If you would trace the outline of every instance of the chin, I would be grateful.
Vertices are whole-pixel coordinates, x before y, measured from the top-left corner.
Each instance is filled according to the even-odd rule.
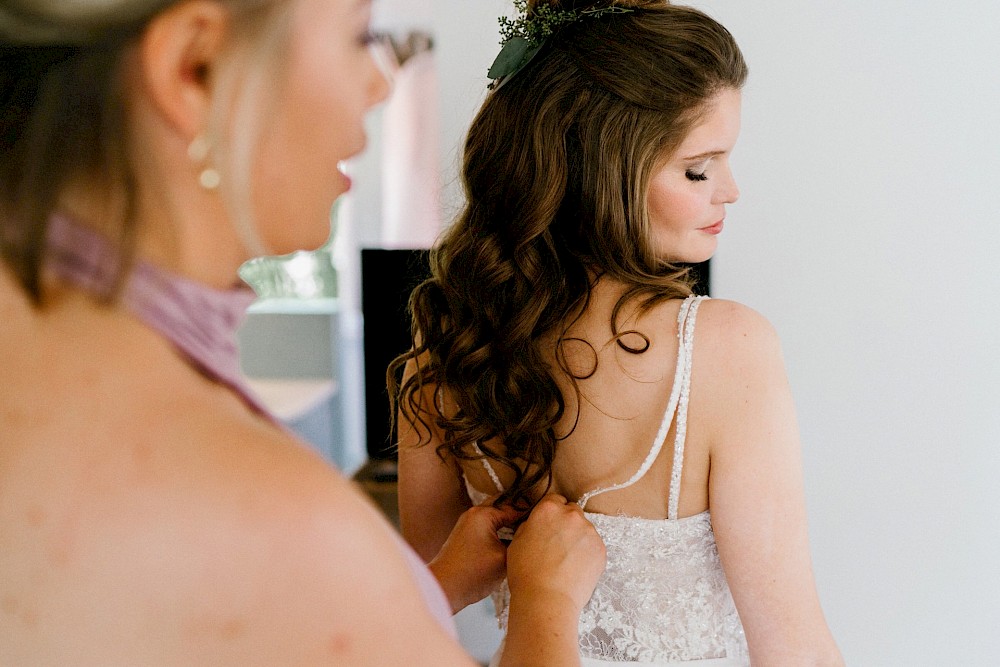
[[[715,254],[718,246],[718,240],[713,236],[706,238],[676,238],[672,239],[673,243],[661,242],[658,254],[668,262],[682,264],[695,264],[707,261]]]
[[[321,229],[307,231],[302,229],[299,234],[284,234],[276,238],[264,238],[268,255],[280,256],[302,251],[310,252],[317,250],[329,240],[330,228],[327,224]]]
[[[684,260],[689,263],[701,263],[707,261],[713,257],[717,249],[718,243],[714,238],[710,240],[710,246],[693,252],[689,254],[690,259]]]
[[[269,254],[280,256],[292,254],[298,252],[312,252],[319,249],[327,240],[325,237],[320,240],[299,240],[295,242],[290,241],[283,243],[275,244],[275,246],[268,248]]]
[[[679,264],[697,264],[707,261],[713,257],[715,253],[715,248],[712,248],[711,251],[707,251],[680,253],[668,253],[666,256],[667,261]]]

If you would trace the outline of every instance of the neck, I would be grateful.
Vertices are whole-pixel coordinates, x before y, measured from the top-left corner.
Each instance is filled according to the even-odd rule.
[[[238,237],[217,194],[203,191],[196,184],[186,193],[174,193],[164,187],[140,189],[145,194],[137,198],[132,222],[125,221],[125,197],[112,192],[107,188],[80,181],[68,186],[60,198],[59,209],[78,222],[116,242],[121,238],[123,225],[130,224],[136,228],[135,257],[184,277],[216,288],[223,289],[239,284],[238,269],[249,257]],[[185,201],[182,207],[176,201]]]

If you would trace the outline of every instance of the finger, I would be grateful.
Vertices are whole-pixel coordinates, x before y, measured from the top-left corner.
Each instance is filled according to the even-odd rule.
[[[504,504],[497,506],[492,505],[490,499],[478,506],[477,510],[485,513],[496,526],[507,525],[517,522],[527,514],[527,510],[520,509],[510,504]]]
[[[574,513],[580,511],[579,506],[574,502],[570,502],[565,496],[555,493],[551,493],[544,496],[535,506],[532,511],[533,516],[536,512],[541,517],[565,515],[567,511]]]
[[[485,500],[479,506],[493,506],[493,504],[500,495],[500,493],[496,493],[485,498]]]
[[[517,513],[512,515],[504,517],[498,515],[494,517],[493,524],[494,531],[497,537],[501,542],[508,543],[512,540],[516,531],[523,522],[523,513]]]
[[[505,545],[512,541],[516,527],[525,518],[526,512],[508,504],[497,506],[491,505],[491,499],[470,510],[475,511],[484,516],[497,540]]]
[[[566,497],[560,494],[553,492],[545,494],[539,502],[543,502],[547,501],[556,504],[561,505],[565,505],[569,502]]]

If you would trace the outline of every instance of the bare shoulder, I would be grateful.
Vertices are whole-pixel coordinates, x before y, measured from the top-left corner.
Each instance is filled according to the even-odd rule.
[[[355,485],[300,442],[249,412],[229,391],[192,374],[169,356],[143,347],[141,370],[129,375],[106,356],[94,369],[97,390],[62,392],[72,378],[48,383],[61,409],[4,421],[5,426],[17,429],[17,447],[5,448],[0,463],[4,503],[0,504],[0,569],[7,573],[0,585],[4,606],[0,619],[0,662],[7,664],[207,664],[230,665],[317,664],[400,664],[399,645],[376,636],[389,613],[410,619],[399,628],[417,646],[429,642],[439,650],[449,645],[427,612],[391,526]],[[43,390],[24,381],[23,390]]]
[[[711,299],[703,302],[698,311],[693,354],[692,394],[701,397],[692,403],[692,418],[699,421],[699,428],[714,441],[725,439],[722,434],[744,434],[749,419],[781,408],[784,420],[791,421],[791,395],[779,338],[775,329],[765,317],[751,308],[733,301]]]
[[[697,319],[696,346],[711,346],[713,352],[723,356],[730,361],[744,355],[756,356],[762,354],[773,354],[779,352],[780,343],[777,331],[766,317],[752,308],[735,301],[720,299],[707,299],[700,304]]]
[[[247,618],[246,648],[266,644],[267,651],[254,653],[257,664],[280,664],[297,655],[299,665],[329,660],[355,664],[387,664],[401,659],[398,648],[438,639],[436,652],[447,649],[443,634],[428,613],[394,531],[370,501],[348,479],[279,435],[253,442],[233,478],[224,480],[213,493],[223,504],[218,516],[208,516],[198,532],[205,537],[224,535],[219,554],[201,554],[187,580],[190,604],[197,605],[208,585],[220,591],[219,608],[230,614],[247,614],[246,601],[255,601]],[[386,619],[395,618],[398,641],[387,642],[382,635]],[[216,572],[209,582],[204,572]]]
[[[238,597],[247,590],[248,580],[267,584],[262,590],[273,590],[278,597],[295,592],[301,600],[312,595],[296,587],[326,588],[328,593],[345,584],[381,587],[383,581],[395,586],[408,575],[390,525],[357,486],[296,439],[265,424],[234,421],[221,430],[216,422],[204,427],[198,452],[191,451],[189,460],[201,469],[183,473],[183,456],[172,466],[178,481],[187,480],[187,492],[176,500],[187,508],[184,521],[191,525],[193,563],[203,558],[246,568],[239,575],[215,580],[215,586],[229,585]],[[221,553],[198,551],[200,537],[212,536]],[[327,596],[323,603],[327,619],[338,613]],[[194,590],[199,588],[197,577],[192,580]]]
[[[34,568],[37,574],[9,579],[3,586],[7,603],[17,608],[19,617],[13,625],[0,622],[0,643],[21,652],[28,662],[87,663],[260,665],[283,664],[388,664],[399,661],[394,646],[376,637],[388,614],[408,619],[399,632],[415,644],[440,636],[439,649],[447,643],[426,610],[391,527],[352,483],[281,433],[266,434],[231,422],[230,439],[191,441],[199,450],[180,442],[172,454],[153,447],[141,462],[130,457],[92,469],[90,481],[77,479],[77,504],[28,505],[27,516],[36,525],[26,526],[1,561],[10,561],[15,551],[25,556],[11,569]],[[81,617],[77,611],[85,599],[88,611]],[[38,588],[38,575],[52,584]]]
[[[777,332],[765,316],[748,306],[732,300],[711,298],[702,300],[698,307],[695,334],[695,354],[700,357],[698,365],[703,366],[706,362],[705,357],[724,365],[729,365],[741,358],[758,358],[762,355],[780,355],[780,343]],[[657,304],[642,315],[642,321],[650,326],[652,334],[671,338],[671,344],[664,347],[676,349],[677,319],[683,300],[673,299]]]
[[[0,617],[0,664],[205,664],[222,665],[403,664],[405,644],[422,648],[428,664],[459,664],[457,648],[430,617],[393,530],[355,485],[294,437],[248,411],[239,398],[185,363],[169,345],[129,318],[71,298],[41,313],[0,301],[0,313],[17,314],[16,327],[8,323],[0,355],[8,370],[0,390],[2,442],[0,453]],[[391,641],[384,634],[386,615],[407,620],[395,623]]]
[[[801,448],[793,397],[784,367],[777,333],[768,320],[752,309],[732,301],[709,300],[699,310],[694,355],[691,433],[702,433],[709,451],[708,484],[712,523],[718,550],[754,659],[767,664],[843,664],[820,609],[810,562],[802,473]]]

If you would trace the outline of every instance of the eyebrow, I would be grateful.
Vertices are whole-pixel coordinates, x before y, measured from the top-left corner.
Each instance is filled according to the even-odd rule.
[[[717,156],[719,155],[723,155],[727,152],[723,150],[717,150],[713,151],[709,151],[695,155],[687,157],[681,158],[685,161],[696,161]]]

